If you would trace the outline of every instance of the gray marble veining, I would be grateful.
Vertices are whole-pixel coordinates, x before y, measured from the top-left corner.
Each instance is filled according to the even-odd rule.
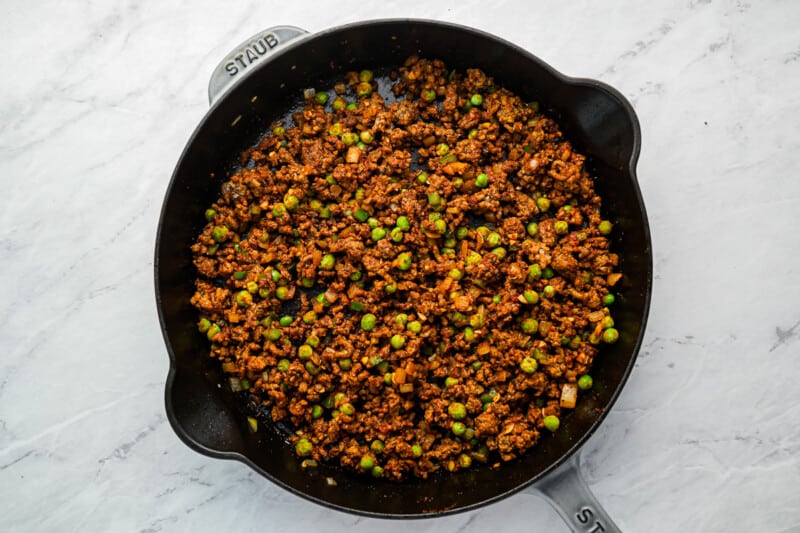
[[[0,347],[0,530],[5,531],[283,531],[405,531],[409,523],[383,522],[329,511],[281,490],[242,465],[199,456],[177,440],[165,418],[162,394],[167,365],[152,294],[153,243],[161,200],[178,155],[206,108],[205,87],[211,70],[232,45],[271,24],[293,24],[314,31],[358,19],[407,16],[439,19],[475,26],[520,44],[568,75],[598,78],[620,89],[633,102],[642,123],[643,137],[639,174],[653,233],[656,277],[648,331],[636,368],[617,406],[587,446],[585,461],[588,482],[617,522],[630,531],[800,531],[800,257],[798,236],[800,189],[795,158],[800,151],[800,3],[789,1],[700,0],[639,2],[463,1],[452,7],[428,2],[347,0],[324,6],[308,2],[119,1],[115,2],[7,2],[0,6],[0,148],[0,180],[6,192],[0,202]],[[556,514],[534,496],[520,494],[478,511],[412,524],[416,531],[565,531]]]

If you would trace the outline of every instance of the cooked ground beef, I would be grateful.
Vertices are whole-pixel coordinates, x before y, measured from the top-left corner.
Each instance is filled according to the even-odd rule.
[[[424,477],[439,469],[455,471],[479,462],[514,459],[536,444],[544,427],[555,432],[562,409],[573,408],[575,392],[591,386],[587,373],[602,341],[614,342],[618,336],[609,313],[618,257],[609,251],[610,222],[601,220],[601,202],[583,162],[555,122],[477,69],[449,73],[441,61],[412,58],[391,75],[393,96],[388,103],[379,93],[371,72],[351,73],[329,93],[310,94],[291,124],[277,125],[241,157],[242,168],[222,186],[220,199],[205,213],[209,222],[192,247],[198,276],[192,304],[200,311],[199,329],[211,340],[210,355],[220,361],[234,390],[244,390],[267,410],[272,421],[292,428],[290,439],[300,456],[398,480],[410,475]]]

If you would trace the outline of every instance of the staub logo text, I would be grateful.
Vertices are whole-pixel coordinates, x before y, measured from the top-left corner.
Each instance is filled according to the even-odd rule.
[[[279,44],[278,38],[272,33],[268,33],[255,41],[251,42],[229,61],[225,65],[226,72],[232,77],[237,75],[240,71],[245,69],[256,61],[262,56]]]

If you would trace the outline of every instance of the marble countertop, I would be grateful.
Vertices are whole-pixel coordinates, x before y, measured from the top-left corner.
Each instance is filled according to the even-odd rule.
[[[791,0],[764,2],[737,0],[471,2],[448,8],[414,0],[340,0],[334,9],[309,2],[146,1],[5,2],[0,7],[0,156],[0,182],[6,191],[0,210],[0,347],[0,531],[260,531],[400,532],[411,526],[334,512],[287,493],[239,463],[215,460],[195,453],[179,441],[164,416],[163,389],[168,363],[154,303],[152,264],[155,231],[166,184],[185,142],[207,109],[206,84],[212,69],[229,48],[267,26],[290,23],[314,31],[361,19],[411,16],[471,25],[520,44],[566,74],[603,80],[626,94],[638,112],[643,132],[639,176],[652,227],[655,264],[653,301],[643,350],[621,399],[585,449],[586,480],[620,526],[628,531],[800,531],[800,239],[800,181],[795,158],[800,152],[800,4]],[[553,510],[533,495],[522,493],[480,510],[412,524],[415,531],[567,531]]]

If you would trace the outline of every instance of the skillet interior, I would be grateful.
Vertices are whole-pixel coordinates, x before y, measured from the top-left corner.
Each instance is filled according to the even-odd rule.
[[[634,172],[640,144],[639,125],[631,107],[619,93],[596,81],[567,79],[523,50],[490,35],[462,27],[433,22],[398,20],[360,23],[329,30],[304,39],[254,67],[253,72],[214,105],[198,127],[184,151],[174,173],[163,205],[156,245],[155,270],[157,304],[171,363],[166,389],[167,415],[179,437],[195,450],[211,456],[243,461],[276,483],[311,500],[346,511],[384,517],[408,517],[464,510],[496,500],[523,488],[568,458],[597,427],[622,387],[632,367],[645,327],[650,295],[652,262],[648,224]],[[527,100],[538,100],[553,111],[569,139],[589,157],[607,217],[616,221],[614,249],[621,257],[623,294],[613,310],[621,341],[603,350],[592,372],[595,383],[592,394],[583,396],[576,410],[563,418],[561,431],[547,436],[525,457],[496,469],[481,465],[466,471],[398,484],[351,474],[325,465],[311,471],[303,470],[280,432],[270,427],[252,435],[248,430],[242,403],[220,384],[224,380],[218,364],[207,357],[207,342],[196,330],[197,313],[189,304],[195,276],[189,247],[204,223],[203,210],[218,197],[220,184],[236,165],[239,152],[256,142],[272,120],[283,116],[306,87],[330,87],[345,71],[396,66],[414,52],[424,57],[444,59],[449,68],[479,67],[499,83]],[[325,477],[335,478],[337,486],[329,486]]]

